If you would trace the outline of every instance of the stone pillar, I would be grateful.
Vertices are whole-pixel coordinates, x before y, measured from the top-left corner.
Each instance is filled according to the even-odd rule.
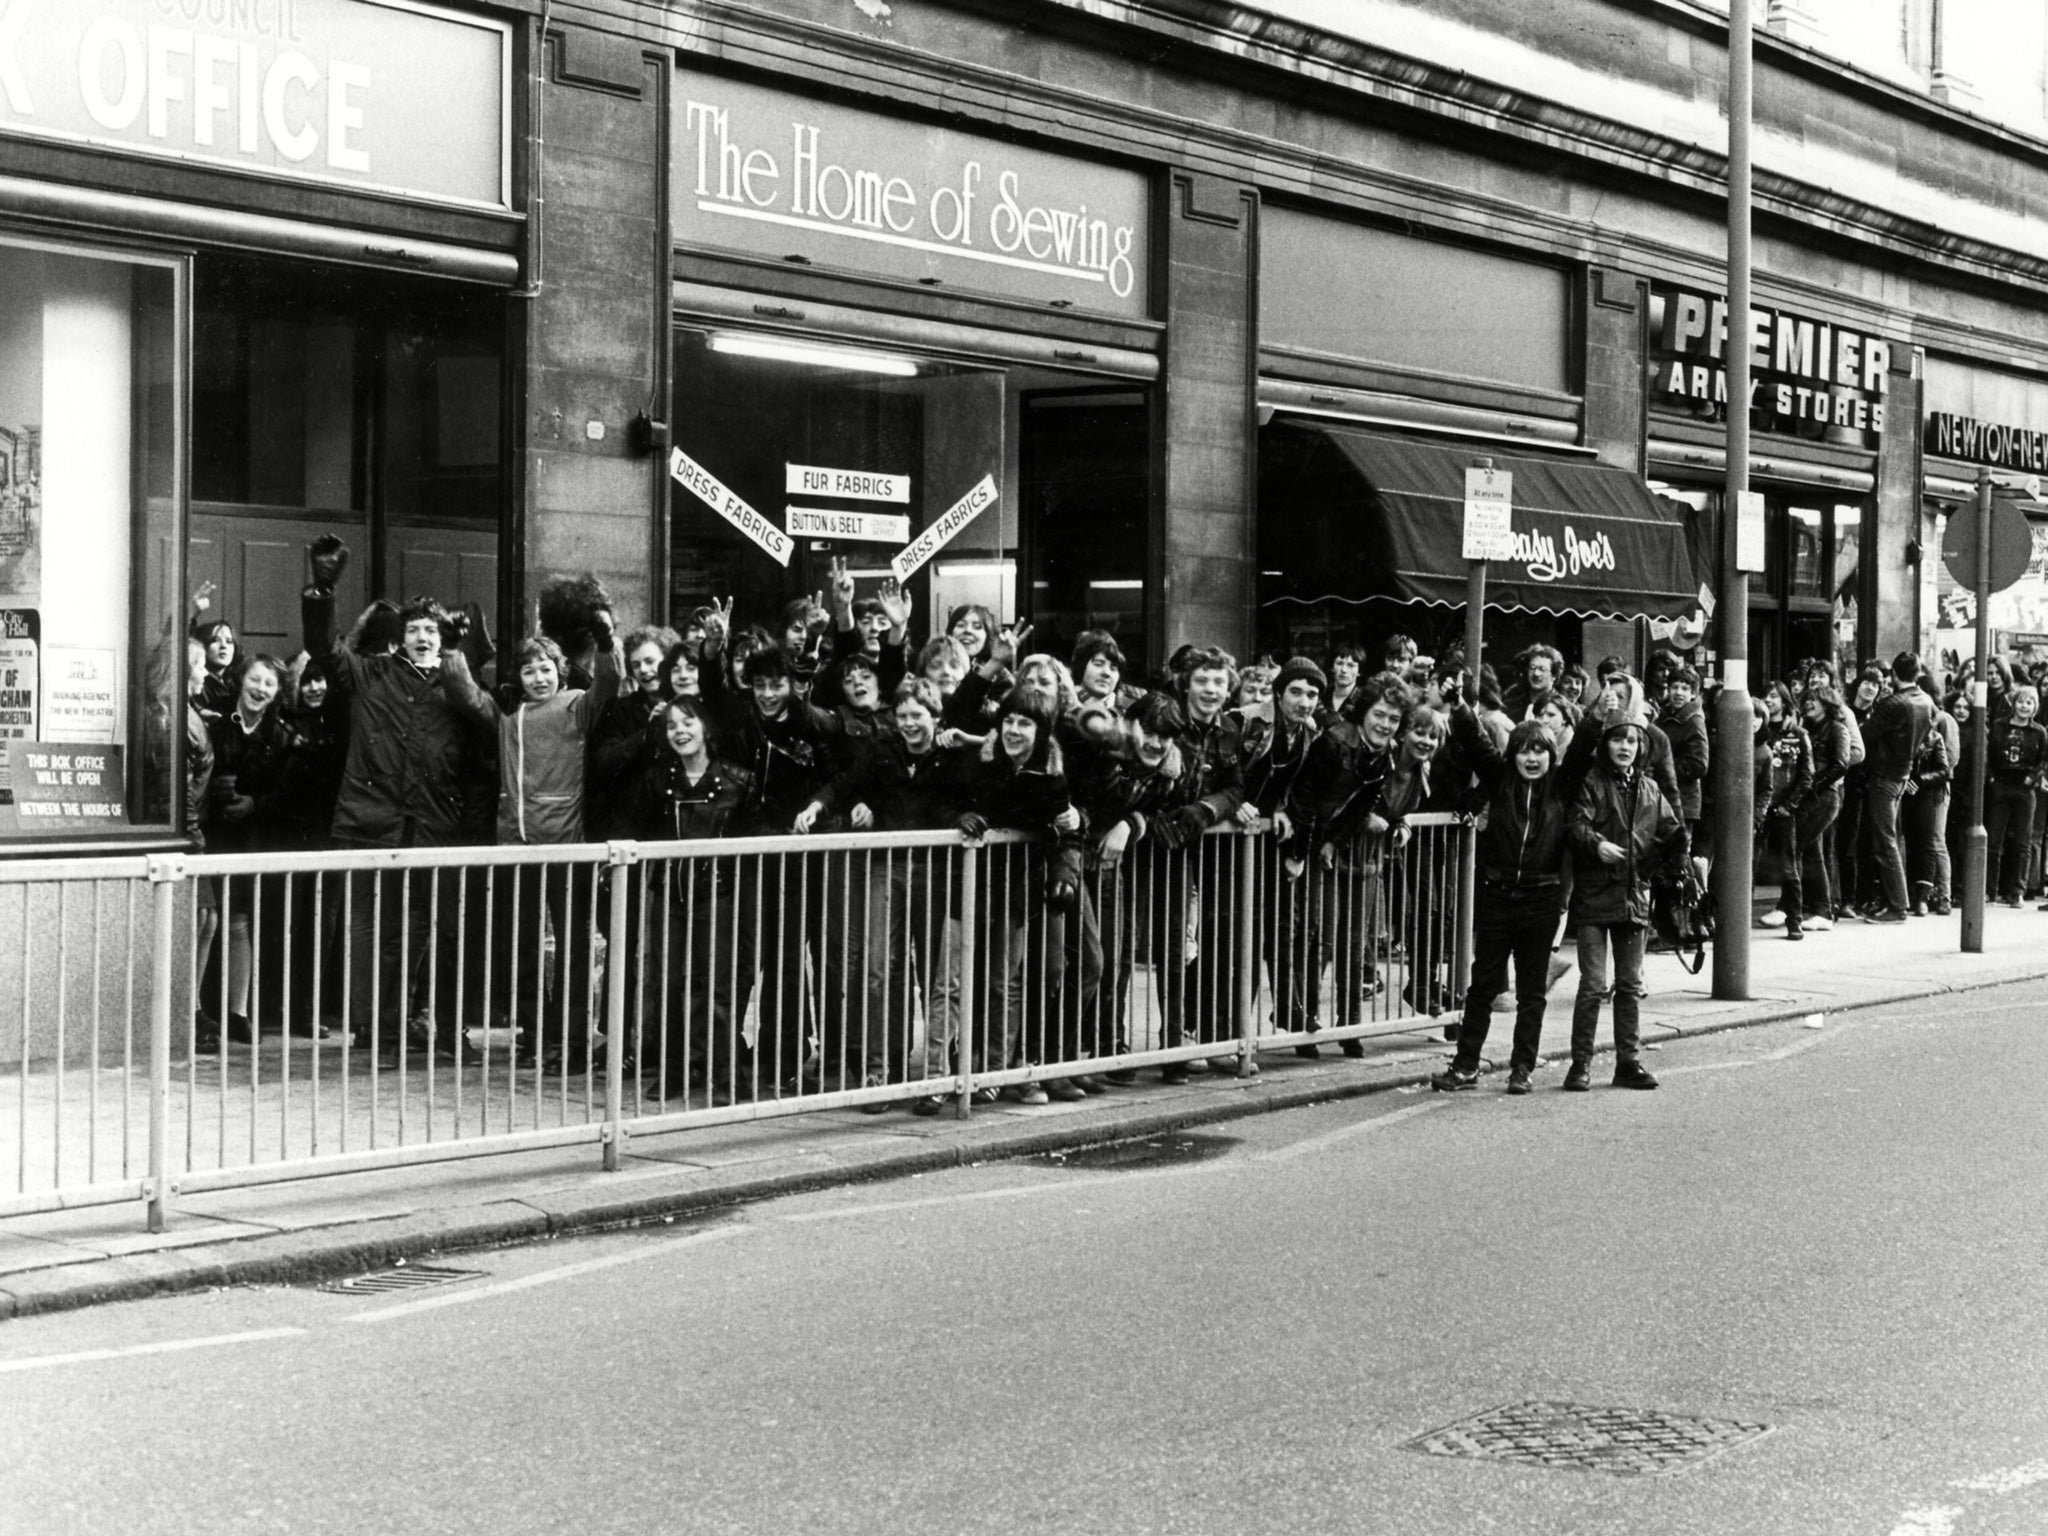
[[[548,32],[539,153],[538,263],[531,273],[524,406],[525,526],[522,612],[506,624],[529,628],[533,596],[550,576],[592,570],[609,588],[622,626],[659,614],[659,563],[667,504],[661,456],[634,445],[635,416],[665,417],[670,239],[666,206],[666,103],[671,65],[662,52],[625,37],[560,25]]]
[[[1243,659],[1252,645],[1255,584],[1256,347],[1255,298],[1257,195],[1252,187],[1200,173],[1172,172],[1163,222],[1165,306],[1168,329],[1162,386],[1156,393],[1159,502],[1150,544],[1155,602],[1151,621],[1155,664],[1187,642],[1221,645]]]
[[[1921,639],[1919,571],[1907,562],[1908,545],[1923,538],[1921,475],[1921,380],[1912,373],[1912,349],[1894,344],[1895,367],[1888,377],[1885,429],[1881,439],[1876,472],[1876,534],[1873,548],[1863,554],[1874,568],[1874,630],[1874,657],[1885,663],[1900,650],[1917,649]],[[1940,559],[1938,546],[1931,558]]]
[[[1586,317],[1583,367],[1585,444],[1596,451],[1601,462],[1641,474],[1646,464],[1647,402],[1645,375],[1647,354],[1648,280],[1609,268],[1594,268],[1589,271],[1581,308]]]

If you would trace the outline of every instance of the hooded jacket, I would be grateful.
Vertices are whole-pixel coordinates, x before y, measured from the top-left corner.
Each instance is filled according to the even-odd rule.
[[[1623,696],[1617,707],[1604,715],[1590,710],[1576,727],[1559,769],[1565,777],[1560,788],[1568,800],[1576,798],[1578,787],[1599,756],[1608,721],[1619,720],[1639,725],[1646,734],[1645,748],[1636,767],[1649,773],[1670,805],[1676,809],[1683,803],[1671,740],[1655,723],[1649,721],[1640,683],[1632,677],[1621,677]]]
[[[1578,789],[1568,826],[1574,879],[1569,920],[1573,926],[1600,925],[1646,926],[1650,920],[1650,877],[1655,868],[1682,852],[1686,842],[1684,827],[1656,782],[1639,766],[1622,773],[1604,761],[1594,765]],[[1598,856],[1601,842],[1611,842],[1625,851],[1621,862],[1610,866]]]
[[[450,690],[497,724],[499,778],[497,838],[501,845],[550,845],[579,842],[585,839],[586,773],[590,737],[600,714],[616,693],[620,677],[610,655],[599,655],[595,685],[588,689],[561,688],[542,702],[523,701],[504,710],[476,685],[461,654],[452,652],[442,663]]]

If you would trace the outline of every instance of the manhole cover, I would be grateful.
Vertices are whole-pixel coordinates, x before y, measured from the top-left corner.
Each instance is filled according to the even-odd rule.
[[[379,1294],[414,1290],[449,1284],[478,1276],[481,1272],[418,1265],[398,1266],[321,1285],[317,1289],[334,1294]]]
[[[1628,1408],[1595,1407],[1568,1403],[1531,1401],[1495,1407],[1407,1442],[1401,1447],[1430,1454],[1504,1461],[1543,1467],[1604,1472],[1623,1476],[1650,1475],[1683,1469],[1769,1432],[1769,1425]]]
[[[1057,1167],[1087,1171],[1198,1162],[1216,1158],[1238,1145],[1238,1138],[1198,1133],[1169,1133],[1152,1137],[1042,1154],[1041,1160]]]

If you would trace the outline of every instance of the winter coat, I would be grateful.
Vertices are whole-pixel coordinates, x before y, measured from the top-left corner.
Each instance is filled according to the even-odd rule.
[[[497,841],[502,845],[553,845],[585,841],[586,770],[591,733],[602,710],[614,697],[620,677],[609,656],[599,657],[595,686],[588,689],[561,689],[540,703],[523,701],[503,710],[471,678],[466,661],[455,652],[442,661],[449,688],[467,701],[471,711],[496,720],[499,767]]]
[[[1565,777],[1560,789],[1575,801],[1579,786],[1598,758],[1606,727],[1605,719],[1589,713],[1575,728],[1559,769]],[[1643,726],[1646,737],[1645,749],[1637,764],[1653,778],[1667,802],[1674,807],[1681,806],[1683,797],[1676,770],[1675,755],[1669,736],[1654,723]]]
[[[206,722],[197,707],[188,703],[185,713],[186,748],[185,759],[185,828],[196,849],[204,850],[206,846],[206,828],[209,791],[214,768],[213,748]]]
[[[1285,808],[1294,785],[1306,765],[1313,743],[1320,733],[1312,720],[1290,730],[1283,721],[1252,718],[1243,719],[1240,728],[1244,757],[1242,774],[1244,802],[1251,804],[1266,818]]]
[[[1043,904],[1049,883],[1058,880],[1078,886],[1083,850],[1079,834],[1059,834],[1052,822],[1071,805],[1060,749],[1054,743],[1022,769],[1013,765],[993,738],[959,765],[957,775],[959,804],[993,828],[1040,834],[1046,843],[991,852],[981,860],[985,896],[981,911],[993,915],[989,896],[1001,898],[1012,926],[1023,922],[1033,909]],[[1021,858],[1023,879],[1013,878]]]
[[[1851,724],[1839,713],[1830,709],[1821,725],[1806,724],[1812,760],[1812,780],[1809,794],[1816,796],[1838,791],[1850,770],[1853,755],[1850,736]]]
[[[1988,781],[2011,786],[2039,786],[2044,767],[2048,767],[2048,731],[2037,720],[2022,727],[2009,715],[1991,722],[1987,734],[1986,772]]]
[[[744,835],[776,835],[789,833],[797,815],[813,800],[831,776],[840,724],[832,713],[792,697],[781,715],[771,720],[763,717],[749,699],[722,751],[749,773],[750,791],[735,832]]]
[[[1650,878],[1654,870],[1682,852],[1687,841],[1683,825],[1655,780],[1639,768],[1622,775],[1603,762],[1590,769],[1577,793],[1568,826],[1574,880],[1569,917],[1570,926],[1603,925],[1646,926],[1650,920]],[[1596,851],[1603,840],[1624,849],[1623,861],[1610,867]]]
[[[679,757],[665,745],[653,759],[642,766],[629,806],[623,808],[623,823],[635,838],[651,841],[698,840],[726,837],[746,802],[752,785],[746,770],[714,754],[702,776],[691,782]]]
[[[1120,751],[1115,742],[1068,734],[1064,744],[1069,797],[1083,819],[1089,870],[1103,867],[1102,840],[1119,825],[1129,823],[1134,833],[1141,833],[1150,817],[1182,799],[1179,782],[1185,770],[1177,744],[1169,743],[1163,760],[1156,768],[1149,768]]]
[[[489,725],[492,718],[450,689],[442,669],[422,671],[401,655],[363,657],[337,641],[333,627],[333,596],[308,592],[303,599],[306,647],[311,654],[331,657],[334,680],[350,700],[348,751],[331,831],[334,843],[352,846],[447,846],[458,842],[461,831],[467,720]]]
[[[849,813],[854,805],[867,804],[879,831],[931,830],[954,827],[965,805],[963,778],[967,763],[979,749],[932,747],[922,754],[913,754],[899,735],[876,735],[852,766],[823,786],[814,797],[828,812]]]
[[[1178,741],[1184,766],[1181,786],[1186,808],[1199,808],[1204,825],[1214,825],[1233,817],[1244,799],[1243,777],[1244,747],[1241,719],[1224,710],[1207,722],[1197,721],[1184,704],[1185,727]]]
[[[1394,761],[1394,748],[1376,752],[1369,749],[1359,728],[1338,718],[1317,739],[1294,790],[1289,813],[1296,829],[1295,857],[1304,857],[1326,843],[1333,846],[1342,864],[1376,868],[1382,854],[1383,838],[1368,835],[1366,824],[1379,805],[1381,788]]]
[[[637,689],[622,691],[605,703],[590,734],[586,780],[586,823],[591,840],[630,836],[643,777],[651,768],[655,754],[662,746],[662,719],[667,697]]]
[[[1473,764],[1481,820],[1477,834],[1476,868],[1482,888],[1506,891],[1561,887],[1564,870],[1568,808],[1559,794],[1559,775],[1554,765],[1540,780],[1526,780],[1467,708],[1460,707],[1450,716],[1453,737],[1463,737]]]
[[[1710,770],[1710,751],[1708,730],[1701,701],[1694,699],[1678,710],[1667,712],[1659,723],[1669,743],[1678,791],[1678,806],[1681,816],[1689,822],[1698,820],[1701,810],[1703,784]]]
[[[1906,685],[1877,700],[1863,728],[1866,782],[1902,785],[1910,775],[1927,733],[1933,728],[1934,704],[1917,685]]]
[[[1783,721],[1766,725],[1756,734],[1753,754],[1755,763],[1754,814],[1759,829],[1773,816],[1787,817],[1796,816],[1812,793],[1814,780],[1813,747],[1805,729],[1792,721]]]
[[[291,762],[291,785],[289,811],[291,846],[313,850],[326,845],[346,763],[347,745],[346,700],[330,688],[329,699],[318,709],[300,707],[286,716],[297,743]]]
[[[281,850],[294,845],[293,796],[293,757],[298,743],[280,705],[272,704],[253,731],[245,730],[235,708],[211,723],[208,731],[214,757],[207,846],[211,853],[240,853]],[[224,812],[234,797],[246,797],[254,803],[250,813],[241,819],[229,820]]]

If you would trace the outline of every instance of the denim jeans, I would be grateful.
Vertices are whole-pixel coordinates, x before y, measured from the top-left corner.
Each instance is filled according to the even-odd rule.
[[[1461,1070],[1476,1070],[1489,1029],[1492,1002],[1506,987],[1510,957],[1515,971],[1516,1020],[1510,1060],[1511,1069],[1529,1071],[1536,1064],[1547,997],[1548,968],[1562,903],[1561,886],[1522,891],[1481,885],[1477,897],[1474,926],[1474,962],[1453,1066]]]
[[[1794,821],[1802,868],[1801,889],[1805,915],[1833,915],[1837,891],[1832,882],[1829,858],[1832,832],[1836,827],[1842,803],[1842,792],[1838,786],[1810,797],[1800,808]]]
[[[1904,848],[1900,824],[1904,782],[1872,779],[1866,783],[1865,804],[1871,847],[1871,856],[1879,881],[1884,905],[1894,912],[1905,912],[1909,905]]]
[[[1991,781],[1986,783],[1984,816],[1987,833],[1987,894],[2000,899],[2019,900],[2024,888],[2027,868],[2028,841],[2031,831],[2035,797],[2034,789],[2026,785]]]
[[[1946,834],[1951,786],[1946,781],[1922,783],[1904,803],[1902,814],[1910,881],[1915,893],[1939,905],[1947,902],[1951,876]]]
[[[1643,990],[1642,975],[1646,928],[1630,924],[1583,924],[1576,929],[1579,983],[1573,1011],[1571,1052],[1574,1061],[1589,1061],[1593,1053],[1601,999],[1609,985],[1609,954],[1611,945],[1613,972],[1613,1033],[1618,1064],[1636,1060],[1639,1049],[1639,1009]]]

